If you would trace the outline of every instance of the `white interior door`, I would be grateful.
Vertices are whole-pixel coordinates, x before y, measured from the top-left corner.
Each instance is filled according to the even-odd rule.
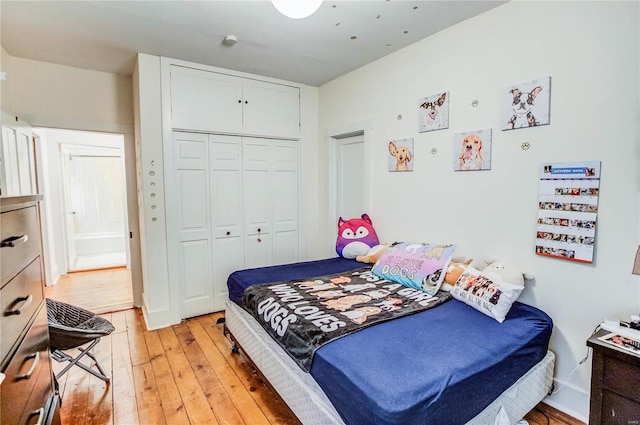
[[[209,209],[208,150],[208,136],[204,134],[175,132],[173,137],[174,153],[174,177],[177,190],[173,197],[172,207],[175,208],[177,221],[178,266],[179,266],[178,278],[181,295],[181,316],[185,318],[213,312],[213,296],[210,231],[211,223]]]
[[[210,169],[211,203],[213,234],[213,257],[210,261],[213,265],[213,277],[214,311],[224,310],[225,301],[228,297],[227,278],[234,271],[244,268],[244,242],[242,196],[242,151],[241,138],[234,136],[210,135]]]
[[[243,146],[242,150],[243,160],[243,193],[244,215],[245,249],[245,267],[259,267],[271,264],[272,256],[271,223],[271,178],[270,168],[271,158],[269,141],[265,139],[249,138],[243,138]]]
[[[299,259],[298,224],[299,205],[298,186],[298,142],[294,140],[273,140],[271,144],[272,201],[272,209],[273,225],[272,229],[273,241],[273,264],[295,263]]]
[[[356,136],[337,140],[337,153],[336,157],[337,163],[336,170],[337,174],[336,178],[337,184],[337,200],[336,204],[338,216],[346,219],[354,217],[360,217],[364,212],[365,183],[364,160],[364,135]]]
[[[123,159],[120,149],[103,147],[71,145],[61,144],[66,206],[67,244],[69,271],[126,265],[126,228]]]

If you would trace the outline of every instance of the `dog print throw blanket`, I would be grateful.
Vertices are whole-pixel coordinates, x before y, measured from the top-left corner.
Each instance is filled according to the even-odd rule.
[[[379,277],[372,273],[370,265],[352,271],[300,280],[269,283],[251,286],[243,294],[242,305],[280,345],[306,373],[310,370],[315,351],[323,345],[333,340],[381,322],[416,313],[436,306],[450,299],[450,294],[439,290],[433,297],[423,291],[405,286]]]

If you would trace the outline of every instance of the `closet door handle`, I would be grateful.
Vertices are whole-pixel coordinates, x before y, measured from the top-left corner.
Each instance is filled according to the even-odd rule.
[[[37,352],[30,355],[25,358],[25,361],[32,358],[34,359],[32,364],[30,368],[25,374],[16,376],[15,380],[17,381],[22,380],[28,379],[31,377],[35,370],[39,362],[40,358],[40,352]]]
[[[0,247],[10,247],[12,248],[18,246],[27,242],[28,240],[28,235],[26,234],[22,234],[24,235],[10,237],[4,240],[0,243]]]
[[[232,232],[228,231],[226,233],[227,236],[231,235],[231,233]]]
[[[33,298],[33,297],[30,293],[28,296],[24,297],[20,297],[15,300],[13,304],[14,305],[18,303],[23,302],[23,303],[19,308],[7,311],[4,315],[7,316],[16,315],[20,315],[25,309],[29,307],[32,302]]]

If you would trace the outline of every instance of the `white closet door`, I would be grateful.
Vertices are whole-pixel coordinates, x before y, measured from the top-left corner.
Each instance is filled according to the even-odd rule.
[[[295,262],[299,260],[298,233],[298,217],[299,213],[298,200],[298,141],[276,140],[271,142],[272,201],[273,227],[272,231],[273,239],[273,264],[281,264]]]
[[[213,234],[213,256],[211,260],[214,270],[213,274],[214,307],[215,311],[223,310],[228,294],[226,282],[229,275],[234,271],[244,268],[244,243],[242,203],[242,146],[241,137],[210,135],[210,169],[211,203]]]
[[[299,107],[300,101],[299,88],[248,79],[244,79],[243,84],[243,122],[246,133],[282,137],[298,137],[300,130]]]
[[[171,66],[171,126],[175,129],[232,132],[240,132],[242,128],[242,82],[240,78],[223,74],[178,66]]]
[[[245,267],[257,267],[271,264],[272,255],[271,236],[271,202],[270,149],[268,140],[252,138],[243,138],[243,146],[242,150],[243,160],[243,189],[245,248]]]
[[[214,298],[212,280],[211,247],[211,234],[209,208],[208,149],[208,136],[202,134],[182,133],[176,132],[173,139],[174,151],[174,177],[177,191],[171,202],[176,210],[178,233],[178,259],[177,264],[179,268],[178,279],[181,292],[181,317],[186,318],[208,313],[213,311]]]

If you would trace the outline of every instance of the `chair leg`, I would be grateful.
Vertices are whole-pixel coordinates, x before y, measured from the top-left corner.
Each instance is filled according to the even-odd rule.
[[[110,382],[110,378],[106,373],[102,366],[96,358],[90,351],[100,340],[100,338],[96,338],[85,349],[79,348],[80,354],[74,358],[66,353],[56,349],[52,354],[52,358],[59,362],[68,361],[69,363],[66,367],[55,376],[57,380],[68,371],[71,367],[75,365],[81,368],[106,382]],[[86,355],[92,359],[98,371],[89,366],[87,366],[79,361],[79,360]]]

